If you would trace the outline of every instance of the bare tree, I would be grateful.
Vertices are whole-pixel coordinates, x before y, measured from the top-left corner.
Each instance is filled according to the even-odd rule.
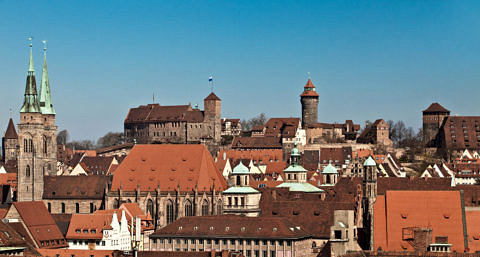
[[[246,131],[250,130],[255,126],[260,125],[264,125],[267,120],[265,113],[264,113],[259,114],[259,115],[248,120],[242,120],[241,122],[242,130]]]
[[[98,139],[97,144],[100,147],[107,147],[116,145],[123,144],[124,140],[124,134],[121,132],[108,132],[107,134],[102,137]]]

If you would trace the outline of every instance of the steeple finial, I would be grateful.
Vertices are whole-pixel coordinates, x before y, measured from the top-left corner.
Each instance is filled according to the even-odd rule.
[[[24,102],[20,111],[22,113],[37,113],[41,110],[39,110],[39,106],[37,98],[37,91],[36,86],[34,66],[33,62],[32,43],[33,37],[29,37],[28,39],[30,42],[29,46],[30,48],[29,69],[28,69],[26,85],[24,96]]]
[[[30,53],[29,66],[28,72],[30,73],[30,72],[34,73],[35,69],[34,71],[33,56],[32,50],[33,46],[32,40],[33,42],[33,37],[29,37],[28,40],[30,41],[29,45],[30,49]]]
[[[47,41],[42,39],[42,43],[44,44],[44,58],[41,83],[39,98],[40,110],[42,114],[55,114],[55,110],[54,110],[51,98],[51,92],[48,73],[46,56],[47,48]]]
[[[311,79],[311,75],[310,72],[307,72],[308,81],[309,80]]]

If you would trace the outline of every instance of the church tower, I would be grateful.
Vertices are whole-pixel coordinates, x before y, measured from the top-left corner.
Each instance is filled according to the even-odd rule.
[[[365,246],[365,250],[373,250],[374,242],[374,235],[373,231],[374,227],[373,222],[374,212],[374,204],[376,200],[377,194],[377,169],[375,161],[370,155],[363,165],[364,167],[363,182],[363,200],[362,198],[363,206],[363,227],[366,234],[366,240],[368,240]]]
[[[10,161],[17,161],[18,151],[19,147],[18,140],[18,135],[15,128],[12,118],[10,118],[7,129],[2,140],[2,155],[4,163],[6,163]]]
[[[302,115],[302,128],[306,129],[306,126],[311,125],[318,123],[318,108],[319,96],[314,85],[313,84],[310,77],[304,87],[304,91],[301,95]]]
[[[43,109],[47,113],[43,114],[37,92],[34,65],[33,66],[32,44],[30,44],[30,57],[23,105],[20,111],[20,122],[18,125],[18,140],[19,144],[18,161],[18,201],[24,201],[41,200],[43,192],[43,181],[44,175],[51,175],[56,173],[56,137],[55,114],[51,105],[50,89],[48,79],[48,73],[46,73],[46,48],[45,52],[41,91],[45,90],[44,107],[48,100],[51,108]]]

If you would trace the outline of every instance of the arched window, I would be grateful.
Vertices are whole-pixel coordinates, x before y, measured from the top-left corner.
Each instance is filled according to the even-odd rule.
[[[33,152],[33,140],[31,139],[29,139],[29,151],[27,152]]]
[[[236,185],[239,186],[241,185],[240,179],[241,180],[239,175],[237,175],[236,178]]]
[[[27,139],[24,139],[24,152],[28,152],[28,144]]]
[[[174,208],[173,204],[171,200],[168,200],[166,204],[166,216],[167,224],[173,222],[174,218]]]
[[[61,213],[65,213],[65,203],[61,203]]]
[[[185,216],[193,216],[193,207],[191,202],[189,201],[191,200],[187,200],[184,207],[185,211]]]
[[[48,143],[47,145],[47,139],[45,138],[43,138],[43,153],[46,154],[47,152],[47,147]]]
[[[219,215],[222,215],[222,202],[220,199],[217,204],[217,213],[215,214]]]
[[[148,199],[146,209],[148,214],[149,212],[151,216],[154,217],[154,205],[152,200],[150,199]]]
[[[75,203],[75,212],[78,213],[80,212],[80,208],[79,203]]]
[[[30,176],[30,167],[28,164],[26,167],[26,177],[29,178]]]
[[[209,205],[207,200],[203,200],[202,205],[202,216],[206,216],[209,215]]]

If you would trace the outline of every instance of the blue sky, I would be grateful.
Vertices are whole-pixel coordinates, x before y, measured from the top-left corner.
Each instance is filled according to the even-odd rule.
[[[48,66],[59,129],[68,129],[72,139],[96,139],[109,131],[123,131],[123,121],[129,108],[152,102],[152,93],[156,94],[156,101],[163,105],[183,104],[202,105],[210,90],[207,78],[213,73],[216,93],[222,100],[222,117],[248,118],[264,112],[270,117],[300,117],[299,97],[309,73],[320,95],[319,122],[342,122],[349,118],[358,123],[379,118],[401,120],[416,128],[421,127],[421,111],[434,101],[438,101],[456,115],[479,115],[480,75],[480,2],[455,0],[351,1],[81,1],[0,1],[0,129],[6,129],[10,107],[17,122],[23,98],[28,59],[28,36],[34,36],[34,56],[38,82],[41,75],[42,51],[41,40],[48,40]]]

